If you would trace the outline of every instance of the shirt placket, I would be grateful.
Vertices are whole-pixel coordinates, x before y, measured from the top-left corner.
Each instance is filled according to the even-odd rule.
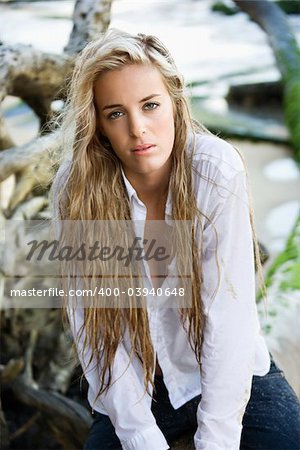
[[[160,348],[162,344],[162,337],[161,335],[162,331],[159,325],[159,317],[157,303],[158,300],[156,295],[147,295],[147,309],[149,324],[150,333],[152,341],[154,347],[155,357],[155,361],[158,354],[160,354]],[[145,223],[147,213],[146,208],[138,199],[133,196],[132,201],[132,219],[136,221],[140,221]],[[142,262],[142,266],[143,284],[146,289],[147,287],[150,292],[153,288],[150,271],[148,264],[147,265],[143,259]],[[137,227],[139,234],[140,239],[144,239],[144,228],[139,223]],[[154,378],[154,372],[153,375]]]

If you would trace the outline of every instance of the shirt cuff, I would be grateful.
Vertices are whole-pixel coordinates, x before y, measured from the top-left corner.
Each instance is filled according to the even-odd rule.
[[[121,441],[122,447],[123,450],[167,450],[170,448],[163,434],[157,425],[154,425],[141,432],[136,433],[133,438],[126,441]]]
[[[227,436],[218,436],[216,431],[216,437],[213,441],[208,437],[201,437],[201,432],[199,426],[196,433],[194,437],[195,450],[239,450],[240,448],[241,434],[242,426],[240,426],[240,430],[234,438],[229,440]]]

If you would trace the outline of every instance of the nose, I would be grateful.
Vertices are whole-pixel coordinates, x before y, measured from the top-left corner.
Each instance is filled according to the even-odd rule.
[[[141,137],[146,131],[145,121],[141,114],[139,113],[134,113],[136,114],[132,114],[129,118],[129,135],[132,137]]]

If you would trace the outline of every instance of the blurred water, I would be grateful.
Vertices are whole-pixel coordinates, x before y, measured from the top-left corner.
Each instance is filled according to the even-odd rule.
[[[273,161],[265,166],[263,171],[266,178],[276,181],[282,181],[297,180],[299,177],[299,171],[295,164],[294,160],[291,158],[285,158],[287,159],[282,159],[278,161]]]
[[[148,0],[138,1],[117,0],[113,1],[111,26],[120,28],[130,32],[141,32],[158,36],[171,51],[187,82],[198,82],[197,87],[193,89],[193,94],[208,96],[211,112],[215,109],[226,114],[226,104],[222,98],[226,93],[230,83],[278,80],[280,76],[264,32],[243,13],[230,17],[211,12],[210,7],[213,0],[170,0],[158,1]],[[280,250],[297,214],[300,195],[300,183],[299,172],[292,158],[291,150],[286,146],[277,146],[266,143],[257,144],[240,142],[239,146],[245,156],[252,184],[259,236],[272,252]],[[70,19],[75,1],[44,2],[0,4],[0,39],[8,43],[18,43],[31,44],[44,51],[60,53],[67,43],[72,24]],[[36,134],[38,124],[30,110],[8,98],[4,105],[7,124],[18,144],[28,141]],[[300,16],[290,16],[289,21],[300,43]]]

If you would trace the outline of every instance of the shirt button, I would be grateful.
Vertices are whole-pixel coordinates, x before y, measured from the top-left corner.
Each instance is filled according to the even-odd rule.
[[[161,338],[159,336],[157,339],[158,344],[159,343],[161,342]]]

